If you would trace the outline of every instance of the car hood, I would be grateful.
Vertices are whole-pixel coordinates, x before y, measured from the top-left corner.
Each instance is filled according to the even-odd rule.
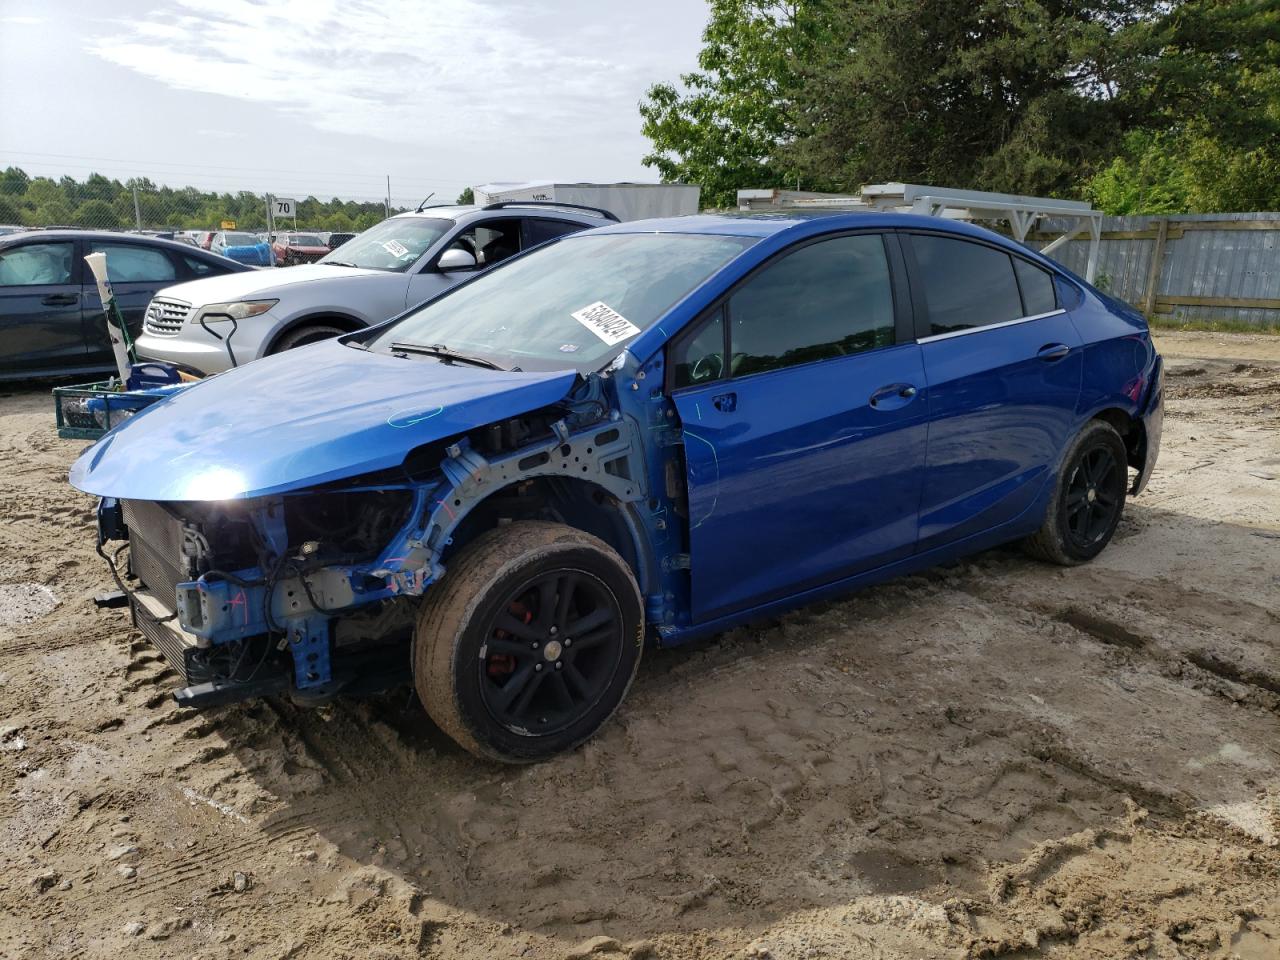
[[[196,306],[233,301],[257,297],[267,297],[288,286],[303,283],[348,279],[354,277],[389,277],[397,275],[388,272],[323,264],[310,264],[278,269],[268,272],[254,271],[204,278],[168,287],[161,292],[164,297],[180,300]]]
[[[552,404],[566,396],[576,382],[577,372],[517,373],[443,363],[427,356],[398,357],[365,351],[331,340],[263,359],[197,383],[150,407],[118,426],[82,454],[71,469],[70,483],[88,493],[125,499],[172,501],[245,499],[290,491],[400,465],[412,448]]]

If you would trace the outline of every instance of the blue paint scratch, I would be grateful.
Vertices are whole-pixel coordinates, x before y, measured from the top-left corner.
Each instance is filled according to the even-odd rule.
[[[718,503],[719,469],[718,456],[715,446],[708,440],[685,428],[684,435],[704,443],[710,449],[715,470],[714,491],[712,495],[710,507],[705,515],[692,525],[691,529],[697,529],[713,515]]]
[[[434,409],[425,412],[411,411],[400,411],[387,418],[387,424],[394,428],[406,428],[428,420],[444,412],[444,407],[440,406]]]

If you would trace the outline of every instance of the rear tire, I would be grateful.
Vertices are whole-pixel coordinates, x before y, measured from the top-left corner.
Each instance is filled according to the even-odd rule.
[[[1022,543],[1026,552],[1035,558],[1065,566],[1079,565],[1096,557],[1109,543],[1123,513],[1128,485],[1126,447],[1116,429],[1104,421],[1093,420],[1074,439],[1063,460],[1042,528]]]
[[[271,350],[271,354],[280,353],[295,348],[339,336],[349,331],[330,325],[308,325],[289,332],[278,341]]]
[[[571,749],[588,739],[616,711],[636,674],[641,657],[644,635],[643,603],[634,575],[619,555],[602,540],[568,526],[538,521],[519,521],[490,530],[460,550],[445,576],[426,591],[414,634],[413,665],[415,688],[429,715],[455,741],[477,756],[512,763],[534,762]]]

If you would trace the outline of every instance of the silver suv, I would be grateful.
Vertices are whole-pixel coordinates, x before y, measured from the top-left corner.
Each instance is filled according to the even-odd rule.
[[[609,211],[567,204],[520,201],[477,206],[436,206],[394,216],[348,241],[314,264],[199,279],[163,289],[149,304],[136,348],[142,358],[171,362],[200,374],[212,374],[260,357],[385,321],[474,274],[545,240],[618,220]]]

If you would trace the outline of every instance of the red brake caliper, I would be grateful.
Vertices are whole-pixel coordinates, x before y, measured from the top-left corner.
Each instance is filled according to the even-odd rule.
[[[488,676],[495,679],[505,678],[515,672],[516,666],[515,657],[509,654],[500,654],[492,653],[487,656],[486,667]],[[508,608],[511,614],[526,624],[532,622],[533,614],[520,601],[514,601]],[[494,635],[500,639],[505,639],[510,636],[505,630],[497,629]]]

